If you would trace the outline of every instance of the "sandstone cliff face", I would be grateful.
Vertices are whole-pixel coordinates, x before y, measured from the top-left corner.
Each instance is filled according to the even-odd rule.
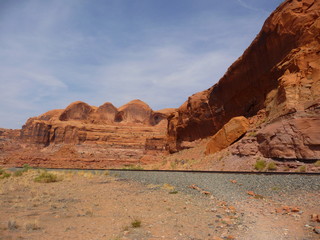
[[[315,112],[311,113],[308,109],[319,102],[320,94],[320,1],[308,0],[287,0],[276,9],[266,21],[261,31],[241,57],[231,66],[217,84],[207,90],[193,95],[174,113],[169,117],[168,130],[170,151],[174,152],[181,149],[181,143],[211,136],[233,117],[237,116],[254,117],[260,109],[265,111],[265,121],[271,121],[290,114],[309,114],[316,114]],[[277,156],[285,158],[287,156]]]
[[[139,100],[135,100],[126,104],[118,109],[110,103],[105,103],[99,107],[95,107],[79,101],[70,104],[66,109],[56,110],[52,110],[37,117],[30,118],[22,128],[20,132],[20,137],[16,137],[17,143],[20,143],[20,151],[11,151],[6,152],[5,156],[0,154],[0,161],[7,165],[13,165],[18,166],[27,163],[36,166],[48,167],[79,168],[104,168],[143,163],[142,156],[146,159],[151,156],[147,162],[157,161],[157,156],[165,154],[167,116],[173,112],[173,108],[157,112],[153,111],[147,104]],[[3,136],[8,140],[13,138],[7,135]]]

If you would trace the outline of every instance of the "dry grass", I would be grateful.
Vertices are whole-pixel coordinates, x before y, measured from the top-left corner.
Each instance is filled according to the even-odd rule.
[[[131,223],[131,227],[134,228],[140,228],[141,226],[141,220],[137,219],[134,219]]]
[[[274,162],[270,162],[267,167],[267,168],[269,171],[273,171],[277,170],[277,166],[276,165]]]
[[[266,167],[266,161],[262,159],[257,159],[256,164],[255,162],[254,168],[259,171],[263,171]]]
[[[36,177],[34,179],[35,182],[44,183],[48,183],[57,182],[59,180],[57,175],[53,173],[50,173],[46,171],[45,171],[41,173]]]
[[[39,222],[37,220],[33,220],[35,221],[25,223],[24,225],[24,229],[27,231],[34,231],[39,230],[41,229],[39,225]]]

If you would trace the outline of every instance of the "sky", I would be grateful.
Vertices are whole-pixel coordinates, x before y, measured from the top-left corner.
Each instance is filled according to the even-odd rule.
[[[276,0],[99,0],[0,0],[0,128],[20,128],[29,117],[37,116],[52,109],[63,109],[72,102],[80,100],[94,106],[99,106],[106,102],[112,102],[117,108],[134,99],[145,101],[154,110],[179,107],[189,96],[212,86],[221,78],[228,68],[246,49],[258,33],[267,17],[282,1]]]

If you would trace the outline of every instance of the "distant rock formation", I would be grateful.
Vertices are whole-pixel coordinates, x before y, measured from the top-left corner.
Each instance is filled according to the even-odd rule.
[[[265,22],[260,32],[248,48],[238,60],[232,64],[217,84],[207,90],[194,94],[174,113],[169,117],[168,130],[168,146],[171,152],[179,151],[183,142],[192,141],[214,135],[225,124],[232,118],[236,116],[244,116],[253,120],[258,113],[264,112],[263,122],[286,121],[290,124],[291,120],[305,116],[318,118],[319,114],[313,106],[319,106],[320,96],[320,1],[310,0],[287,0],[278,7]],[[268,136],[263,137],[260,133],[260,149],[265,157],[290,158],[300,158],[316,156],[318,154],[289,154],[273,150],[273,155],[269,151],[273,148]],[[312,146],[309,151],[317,151],[318,147]],[[287,132],[279,129],[283,137]],[[319,130],[320,124],[315,129]],[[257,127],[253,123],[251,127]],[[303,146],[308,144],[304,141]]]
[[[52,110],[39,116],[28,119],[20,132],[20,137],[16,137],[16,145],[20,145],[20,151],[5,152],[5,157],[0,154],[0,160],[7,165],[22,165],[26,163],[36,166],[49,167],[61,167],[66,168],[70,167],[79,168],[106,168],[114,166],[132,165],[141,163],[142,156],[145,160],[150,156],[148,162],[157,161],[157,156],[166,153],[166,138],[167,116],[172,113],[175,109],[167,109],[158,111],[154,111],[145,103],[139,100],[134,100],[117,109],[109,101],[98,107],[91,106],[86,103],[79,101],[70,104],[66,109]]]
[[[125,125],[152,126],[156,126],[162,121],[166,121],[166,117],[170,114],[161,112],[155,112],[145,103],[140,100],[133,100],[117,109],[110,103],[105,103],[101,106],[97,108],[80,101],[72,103],[64,110],[52,110],[37,117],[30,118],[22,128],[21,133],[21,137],[23,141],[40,144],[47,146],[53,143],[67,143],[78,144],[90,141],[107,141],[103,134],[99,136],[92,137],[92,133],[100,131],[93,126],[103,126],[107,124],[116,125],[119,127]]]

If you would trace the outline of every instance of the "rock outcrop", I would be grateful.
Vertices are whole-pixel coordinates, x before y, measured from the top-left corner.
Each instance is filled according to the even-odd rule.
[[[182,142],[194,140],[214,135],[232,118],[236,116],[244,116],[251,119],[260,111],[265,111],[265,122],[274,121],[284,116],[299,117],[306,115],[318,115],[315,111],[310,110],[310,106],[314,106],[319,102],[320,94],[320,1],[308,0],[287,0],[278,7],[265,22],[260,32],[245,52],[227,71],[217,84],[207,90],[194,94],[174,113],[169,118],[168,129],[169,151],[174,152],[180,150]],[[280,152],[275,156],[286,158],[286,155],[281,156]],[[265,153],[266,146],[260,149]],[[298,158],[307,156],[297,154]]]
[[[311,160],[316,159],[320,159],[320,116],[315,117],[305,117],[287,120],[285,119],[277,121],[268,125],[257,133],[257,137],[260,152],[266,157],[272,158],[299,159]]]
[[[220,151],[228,147],[246,133],[249,128],[249,122],[245,117],[241,116],[237,117],[234,117],[226,124],[212,137],[211,138],[207,144],[205,154],[212,154],[216,152]]]
[[[175,109],[167,109],[158,111],[153,111],[147,104],[139,100],[135,100],[126,104],[118,109],[108,102],[99,107],[92,106],[80,101],[72,103],[65,109],[56,110],[52,110],[37,117],[30,118],[22,128],[20,132],[20,137],[15,138],[20,141],[20,151],[9,151],[0,157],[5,164],[18,166],[27,163],[34,166],[50,167],[77,168],[106,168],[118,166],[140,164],[143,156],[146,160],[150,155],[148,162],[157,161],[157,157],[166,153],[166,136],[167,116],[172,113]]]

